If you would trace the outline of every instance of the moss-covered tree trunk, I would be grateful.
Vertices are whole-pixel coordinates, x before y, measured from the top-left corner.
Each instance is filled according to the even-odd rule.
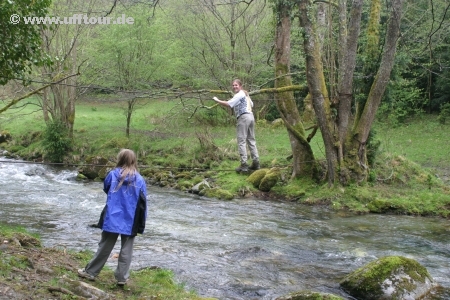
[[[278,109],[287,129],[293,155],[293,168],[292,177],[304,176],[313,177],[317,175],[317,169],[312,149],[305,136],[305,130],[298,110],[295,101],[293,91],[285,91],[274,94]],[[276,26],[275,49],[275,87],[280,88],[292,85],[292,81],[289,75],[290,71],[290,39],[291,21],[290,12],[292,9],[288,1],[278,1],[275,6],[277,19]]]
[[[396,44],[399,34],[402,6],[403,0],[393,0],[390,4],[391,14],[386,30],[385,43],[380,65],[367,97],[357,115],[352,115],[352,104],[354,100],[353,89],[353,81],[361,22],[363,0],[353,0],[351,10],[347,9],[346,1],[338,0],[339,21],[338,58],[339,64],[338,77],[338,93],[336,103],[331,103],[321,91],[321,86],[323,75],[315,25],[311,12],[313,5],[312,0],[298,0],[300,23],[303,28],[304,38],[304,48],[306,59],[308,87],[312,96],[315,111],[324,142],[328,171],[327,177],[330,184],[334,184],[338,180],[343,184],[366,181],[369,172],[367,162],[366,146],[372,124],[389,80],[396,50]],[[377,3],[373,3],[372,9],[377,9]],[[351,13],[347,17],[347,12]]]
[[[387,26],[384,46],[380,64],[366,100],[360,115],[356,115],[352,130],[348,131],[347,139],[345,163],[352,168],[353,179],[359,181],[365,181],[368,175],[367,152],[366,145],[373,122],[378,108],[381,102],[383,95],[388,84],[391,72],[393,67],[396,50],[396,46],[400,35],[400,22],[402,15],[402,10],[403,0],[393,0],[391,3],[391,12]]]
[[[335,129],[332,111],[329,98],[324,93],[324,82],[325,82],[320,52],[320,44],[318,43],[314,24],[311,18],[311,14],[309,10],[312,4],[309,0],[298,1],[299,10],[300,24],[303,28],[303,46],[306,58],[306,75],[309,91],[312,98],[312,102],[324,143],[327,162],[327,176],[329,185],[333,185],[337,177],[338,163],[338,159],[335,144]]]
[[[339,1],[340,26],[339,35],[339,67],[337,105],[338,111],[336,120],[338,131],[338,140],[336,143],[339,161],[339,176],[340,182],[345,184],[351,180],[353,172],[349,172],[347,164],[345,162],[345,157],[347,154],[345,147],[350,125],[352,120],[353,83],[354,72],[356,65],[356,58],[358,43],[358,38],[360,33],[362,9],[363,0],[355,0],[350,11],[349,23],[347,25],[347,7],[345,1]]]

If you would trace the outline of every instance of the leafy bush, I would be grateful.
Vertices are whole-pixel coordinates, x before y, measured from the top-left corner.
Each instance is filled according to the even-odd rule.
[[[441,105],[441,109],[440,113],[438,117],[438,121],[442,124],[445,124],[446,122],[446,120],[450,119],[450,103],[446,103],[446,104]]]
[[[379,110],[378,115],[384,116],[388,115],[388,120],[394,125],[398,125],[404,123],[408,117],[416,116],[423,112],[422,108],[425,102],[422,95],[422,91],[414,85],[414,81],[403,78],[399,78],[396,80],[392,80],[387,91]]]
[[[370,167],[373,167],[375,162],[376,157],[379,152],[379,147],[380,149],[381,142],[376,136],[376,129],[372,128],[369,133],[369,134],[366,146],[366,154],[368,163]]]
[[[61,121],[57,120],[48,123],[46,128],[43,134],[43,143],[44,149],[46,153],[46,157],[53,162],[62,162],[65,154],[72,148],[72,140],[69,136],[69,132],[68,129]]]

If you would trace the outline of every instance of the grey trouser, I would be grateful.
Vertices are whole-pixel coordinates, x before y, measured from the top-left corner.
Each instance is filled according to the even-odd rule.
[[[240,160],[242,164],[247,162],[247,144],[250,150],[251,158],[254,160],[258,160],[259,157],[256,145],[255,134],[255,122],[254,117],[252,113],[245,114],[241,114],[237,120],[237,137],[238,151],[240,156]]]
[[[119,234],[103,231],[102,234],[98,249],[91,261],[86,265],[85,270],[88,274],[95,276],[99,274],[105,264],[111,253],[113,249],[118,238]],[[118,264],[114,274],[117,281],[120,282],[125,282],[129,277],[129,271],[132,257],[134,240],[135,236],[121,235],[121,247],[119,256],[118,260]]]

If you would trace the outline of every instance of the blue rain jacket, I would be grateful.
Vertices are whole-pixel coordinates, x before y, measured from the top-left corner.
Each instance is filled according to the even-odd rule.
[[[120,181],[120,168],[115,168],[109,172],[104,181],[104,191],[107,195],[107,201],[99,219],[98,227],[107,232],[115,233],[133,236],[144,232],[147,215],[147,198],[146,184],[143,178],[138,172],[133,177],[127,176],[121,186],[117,191],[117,187]]]

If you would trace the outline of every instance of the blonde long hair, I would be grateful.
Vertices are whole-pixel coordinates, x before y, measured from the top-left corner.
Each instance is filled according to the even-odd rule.
[[[232,83],[237,83],[241,88],[241,90],[243,90],[246,96],[249,96],[249,94],[247,90],[243,89],[243,85],[241,81],[241,80],[236,78],[236,79],[233,80]]]
[[[122,185],[126,177],[129,175],[130,179],[135,176],[135,175],[138,171],[137,164],[137,159],[135,154],[132,150],[128,149],[123,149],[118,153],[117,158],[117,163],[116,167],[117,167],[121,168],[120,175],[120,181],[118,186],[117,187],[118,190]]]
[[[240,86],[242,91],[244,92],[246,96],[246,100],[247,108],[246,108],[248,112],[252,112],[252,108],[253,104],[251,101],[251,99],[247,90],[243,89],[243,85],[241,81],[241,80],[236,78],[236,79],[233,80],[232,83],[236,83]]]

